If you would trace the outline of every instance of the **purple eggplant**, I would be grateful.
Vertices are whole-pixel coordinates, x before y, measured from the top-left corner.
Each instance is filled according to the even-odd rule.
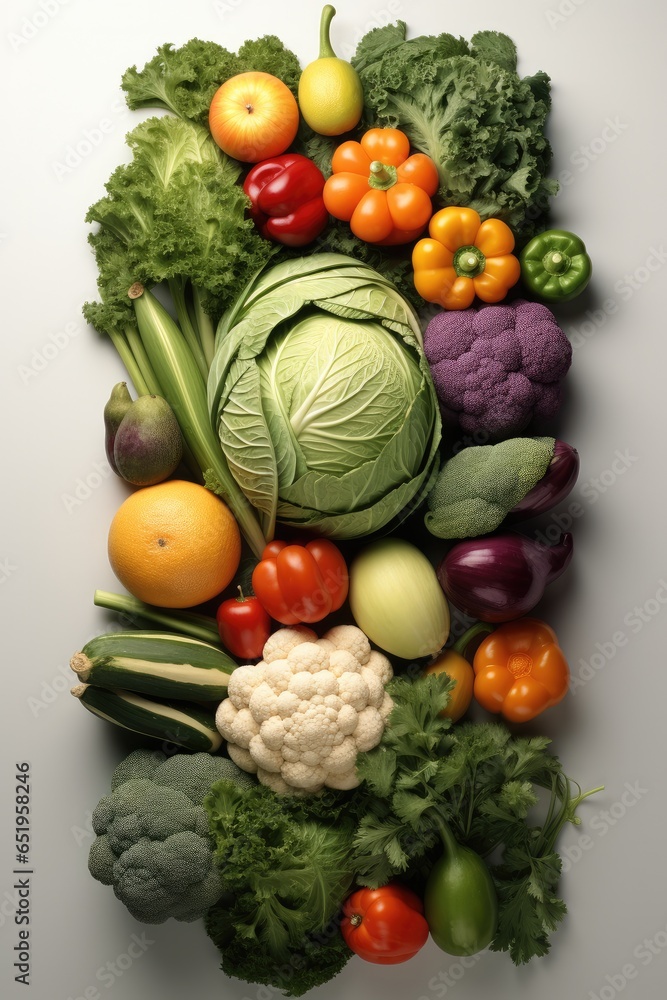
[[[556,440],[552,459],[543,477],[509,513],[506,519],[507,523],[514,523],[536,516],[549,510],[562,501],[571,491],[578,477],[580,462],[577,450],[561,440]]]
[[[573,549],[573,539],[570,533],[564,534],[556,545],[548,546],[512,531],[484,538],[465,540],[455,544],[442,561],[437,572],[439,581],[448,599],[465,614],[485,622],[498,623],[513,620],[530,612],[540,600],[546,586],[562,574],[571,560]]]

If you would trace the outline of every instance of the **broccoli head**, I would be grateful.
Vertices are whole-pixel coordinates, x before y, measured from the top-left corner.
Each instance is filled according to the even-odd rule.
[[[510,437],[520,432],[535,418],[542,420],[554,418],[560,406],[562,397],[561,381],[571,365],[572,347],[549,308],[541,304],[518,299],[511,304],[491,305],[458,311],[444,311],[436,315],[427,326],[424,337],[424,350],[430,366],[444,420],[470,433],[483,432],[490,440]]]
[[[215,864],[207,814],[202,804],[212,784],[224,777],[242,787],[256,782],[228,759],[205,753],[166,755],[158,751],[137,750],[124,760],[113,773],[111,794],[101,799],[93,814],[93,827],[97,837],[89,852],[89,871],[98,881],[113,887],[115,894],[135,918],[146,923],[160,923],[171,917],[185,921],[198,920],[220,897],[222,891],[220,875]]]

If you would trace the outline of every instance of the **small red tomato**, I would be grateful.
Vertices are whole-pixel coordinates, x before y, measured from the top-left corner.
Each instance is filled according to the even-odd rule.
[[[252,583],[255,593],[270,616],[282,624],[312,623],[320,621],[331,612],[339,609],[347,597],[349,582],[347,567],[343,556],[333,543],[325,539],[318,539],[303,545],[274,541],[267,545],[253,573]]]
[[[217,609],[216,618],[222,643],[233,655],[242,659],[259,659],[263,653],[263,648],[271,632],[270,618],[256,597],[245,597],[239,585],[239,597],[226,600]]]
[[[351,895],[343,905],[343,919],[341,923],[341,932],[348,947],[363,959],[376,964],[397,964],[408,960],[418,953],[428,939],[429,928],[423,913],[423,903],[415,893],[399,883],[391,883],[378,889],[361,889]]]

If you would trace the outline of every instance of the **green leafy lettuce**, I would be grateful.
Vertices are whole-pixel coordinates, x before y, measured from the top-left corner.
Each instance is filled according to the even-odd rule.
[[[340,792],[305,801],[278,796],[265,786],[241,789],[228,780],[216,781],[204,802],[214,846],[214,857],[221,877],[223,896],[206,917],[207,932],[222,953],[222,969],[226,974],[251,982],[276,986],[291,996],[299,996],[335,976],[352,956],[340,933],[336,916],[352,885],[351,840],[354,828],[354,810],[343,808],[345,798]]]
[[[365,96],[364,120],[367,125],[391,126],[406,131],[414,148],[434,158],[440,172],[439,204],[471,206],[484,218],[501,217],[522,240],[543,229],[549,197],[557,192],[557,183],[547,178],[552,153],[544,131],[550,105],[550,80],[543,71],[522,79],[518,76],[515,44],[504,34],[485,30],[474,35],[470,43],[447,34],[406,39],[406,24],[402,22],[371,30],[361,41],[352,62],[361,78]]]

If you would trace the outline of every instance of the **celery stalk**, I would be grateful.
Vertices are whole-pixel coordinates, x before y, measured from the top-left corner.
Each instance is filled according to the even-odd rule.
[[[221,488],[221,494],[231,509],[252,551],[259,559],[265,546],[265,539],[253,508],[232,476],[209,417],[205,381],[183,336],[172,318],[151,292],[139,284],[131,286],[130,293],[142,342],[151,365],[162,389],[162,394],[174,411],[184,438],[203,473],[210,472]]]

